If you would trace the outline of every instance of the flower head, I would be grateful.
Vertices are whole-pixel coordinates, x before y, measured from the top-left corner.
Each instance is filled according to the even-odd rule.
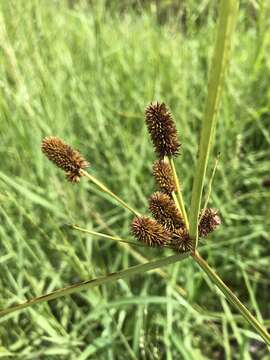
[[[270,178],[265,178],[267,179],[264,179],[262,183],[263,187],[269,188],[270,186]]]
[[[145,216],[136,216],[133,221],[131,225],[131,230],[134,236],[140,241],[151,247],[157,246],[161,247],[165,245],[169,242],[171,238],[171,234],[161,225],[155,220],[149,217]]]
[[[165,156],[176,156],[179,152],[180,144],[178,139],[177,134],[176,126],[172,117],[165,104],[166,103],[160,103],[152,103],[146,108],[145,112],[145,116],[146,124],[152,140],[156,152],[159,157],[162,158]]]
[[[175,183],[173,178],[173,174],[170,166],[168,163],[161,159],[154,161],[153,170],[153,175],[155,179],[158,186],[159,186],[160,190],[169,195],[174,191],[176,191]]]
[[[216,209],[208,208],[204,211],[203,215],[199,215],[201,219],[198,227],[199,237],[205,237],[210,233],[216,229],[221,223],[221,220]]]
[[[73,149],[57,137],[50,136],[43,139],[42,143],[41,148],[43,152],[47,157],[47,158],[60,168],[65,171],[67,179],[71,182],[78,182],[82,175],[80,170],[84,169],[88,166],[88,162],[84,159],[78,151]]]
[[[173,232],[171,244],[175,251],[180,252],[184,252],[191,251],[193,247],[193,243],[192,239],[190,239],[188,232],[185,227],[180,227],[182,228],[177,229]]]
[[[152,194],[149,200],[149,208],[154,218],[168,230],[170,231],[183,226],[183,219],[177,208],[174,203],[168,195],[160,192],[156,192]]]

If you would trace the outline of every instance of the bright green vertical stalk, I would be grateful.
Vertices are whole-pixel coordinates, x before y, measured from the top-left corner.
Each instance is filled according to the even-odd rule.
[[[197,247],[198,237],[197,231],[198,225],[198,219],[201,203],[202,194],[206,170],[216,125],[217,115],[219,107],[221,94],[224,84],[225,75],[229,59],[232,40],[232,36],[234,31],[238,7],[238,0],[221,0],[219,8],[219,18],[218,27],[212,62],[209,76],[208,93],[206,101],[200,138],[199,149],[199,154],[195,172],[192,192],[189,224],[190,222],[190,237],[196,240],[196,245]]]
[[[218,110],[222,91],[224,84],[225,74],[228,63],[232,39],[238,7],[238,0],[222,0],[220,1],[218,30],[210,73],[209,79],[208,90],[199,145],[199,154],[195,172],[195,176],[193,184],[190,215],[190,236],[195,239],[197,248],[198,236],[197,232],[199,212],[201,207],[201,201],[204,182],[209,155],[213,141],[216,124]],[[267,345],[270,345],[270,335],[266,330],[249,311],[244,305],[200,255],[195,248],[192,256],[197,263],[205,272],[212,281],[222,292],[230,303],[237,309],[253,328],[261,337]]]

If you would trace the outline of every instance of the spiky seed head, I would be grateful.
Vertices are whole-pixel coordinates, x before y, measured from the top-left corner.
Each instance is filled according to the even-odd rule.
[[[193,242],[190,238],[187,230],[184,226],[178,229],[175,229],[172,236],[172,240],[171,244],[174,250],[182,253],[190,251],[193,249]]]
[[[160,190],[169,195],[174,191],[176,191],[175,183],[174,180],[172,170],[169,164],[163,160],[159,159],[154,162],[153,169],[153,175]]]
[[[200,218],[201,218],[198,229],[199,235],[199,237],[205,237],[210,233],[216,229],[221,223],[221,220],[216,209],[210,208],[206,208],[202,216],[200,213]]]
[[[155,220],[149,217],[145,216],[136,216],[133,221],[131,225],[131,230],[136,239],[145,244],[152,247],[161,247],[165,245],[170,242],[171,238],[171,234],[160,224]]]
[[[179,153],[180,145],[177,134],[176,126],[171,114],[166,107],[165,103],[160,103],[152,103],[146,107],[145,114],[145,118],[147,127],[151,137],[152,142],[154,146],[156,154],[161,158],[165,156],[175,156]]]
[[[72,149],[72,148],[57,137],[50,136],[43,139],[42,143],[41,148],[43,152],[47,157],[47,158],[60,168],[65,171],[66,177],[69,181],[74,183],[79,181],[82,175],[80,170],[84,169],[89,165],[88,163],[77,150]]]
[[[149,199],[149,208],[154,218],[168,230],[171,231],[182,226],[183,226],[183,219],[173,201],[167,194],[160,192],[154,192]]]
[[[264,187],[269,188],[270,186],[270,178],[267,178],[263,180],[262,185]]]

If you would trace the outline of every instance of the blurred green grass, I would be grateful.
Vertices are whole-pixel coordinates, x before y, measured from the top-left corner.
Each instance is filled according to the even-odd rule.
[[[26,2],[1,0],[0,5],[0,155],[0,307],[5,306],[77,281],[122,269],[137,263],[130,251],[112,243],[62,229],[62,223],[75,222],[84,227],[129,238],[130,214],[118,207],[84,180],[79,186],[73,186],[41,155],[40,142],[45,135],[55,134],[78,148],[91,163],[91,171],[114,191],[140,211],[146,212],[147,198],[155,188],[150,169],[155,156],[144,125],[143,108],[152,100],[166,101],[176,118],[183,152],[176,162],[178,172],[182,178],[185,200],[189,203],[199,133],[207,83],[207,74],[215,32],[216,7],[210,2],[187,1],[175,8],[172,1],[148,2],[105,2],[30,0]],[[265,347],[192,262],[188,260],[165,269],[171,277],[166,281],[155,274],[146,274],[112,285],[40,305],[0,320],[0,356],[4,358],[123,359],[209,359],[262,359],[268,357]],[[269,291],[270,191],[262,186],[262,180],[270,176],[269,146],[270,142],[269,105],[270,92],[269,27],[270,6],[266,2],[244,1],[240,9],[230,70],[220,112],[216,143],[209,171],[210,176],[215,154],[221,153],[210,204],[219,209],[224,224],[201,246],[201,250],[225,281],[257,316],[270,324]],[[150,259],[163,256],[160,251],[150,249],[142,254]],[[174,289],[176,283],[186,290],[187,298],[181,297]]]

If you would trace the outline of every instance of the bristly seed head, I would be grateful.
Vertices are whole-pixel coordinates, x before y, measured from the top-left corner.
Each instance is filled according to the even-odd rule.
[[[169,243],[171,239],[171,235],[169,231],[168,231],[161,225],[158,222],[151,218],[146,216],[136,216],[133,221],[131,225],[131,230],[134,236],[141,242],[149,246],[154,247],[161,247]]]
[[[199,235],[199,237],[205,237],[210,233],[216,229],[221,223],[221,220],[216,209],[208,208],[206,208],[202,216],[200,215],[201,220],[200,221],[198,229]]]
[[[81,155],[78,151],[73,149],[57,137],[50,136],[43,139],[42,143],[41,148],[43,152],[47,157],[47,158],[60,168],[65,171],[66,177],[69,181],[74,183],[79,181],[81,176],[80,170],[85,169],[89,164]]]
[[[168,230],[171,231],[175,229],[183,226],[183,219],[177,208],[175,204],[167,194],[159,192],[155,192],[157,193],[152,194],[149,200],[149,208],[154,218]]]
[[[269,188],[270,186],[270,178],[267,178],[263,180],[262,185],[264,187]]]
[[[165,161],[160,159],[155,161],[153,167],[153,175],[155,178],[156,182],[160,189],[160,190],[169,195],[174,191],[176,191],[176,189],[172,171],[170,165],[166,162]]]
[[[152,103],[146,108],[145,112],[145,116],[146,124],[152,140],[156,152],[159,157],[162,158],[165,156],[175,156],[179,153],[180,145],[177,135],[176,125],[172,117],[165,104],[166,103],[160,103]]]
[[[186,252],[191,251],[193,248],[193,243],[192,239],[190,239],[188,232],[185,227],[184,227],[177,229],[173,232],[171,244],[175,251],[183,253]]]

